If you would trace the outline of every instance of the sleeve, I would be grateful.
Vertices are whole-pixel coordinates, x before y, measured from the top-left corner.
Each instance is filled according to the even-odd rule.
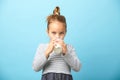
[[[78,71],[80,70],[81,64],[81,63],[77,56],[74,48],[70,45],[67,46],[67,51],[66,55],[63,56],[64,59],[67,63],[73,70],[77,72]]]
[[[40,44],[38,48],[37,49],[33,62],[32,67],[36,72],[40,71],[44,66],[46,64],[47,60],[47,59],[44,53],[45,51],[45,46],[41,44]]]

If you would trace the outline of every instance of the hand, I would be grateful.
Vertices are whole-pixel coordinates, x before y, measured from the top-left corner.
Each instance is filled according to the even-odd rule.
[[[55,40],[54,39],[49,42],[51,43],[49,43],[47,48],[45,52],[46,58],[48,58],[50,53],[52,52],[54,48],[54,44]]]

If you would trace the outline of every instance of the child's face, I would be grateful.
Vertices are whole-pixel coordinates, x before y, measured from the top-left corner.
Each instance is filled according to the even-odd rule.
[[[58,22],[59,21],[55,21],[49,24],[49,30],[47,30],[48,35],[50,38],[51,39],[56,39],[57,38],[64,39],[66,33],[66,29],[64,23]]]

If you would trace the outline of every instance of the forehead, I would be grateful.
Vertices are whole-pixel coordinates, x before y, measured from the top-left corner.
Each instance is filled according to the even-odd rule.
[[[66,29],[64,23],[56,21],[52,22],[49,24],[49,30],[56,31],[65,31]]]

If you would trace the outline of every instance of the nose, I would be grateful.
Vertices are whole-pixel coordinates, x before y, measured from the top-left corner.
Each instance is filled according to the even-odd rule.
[[[56,34],[55,38],[56,36],[56,38],[60,38],[60,34]]]

